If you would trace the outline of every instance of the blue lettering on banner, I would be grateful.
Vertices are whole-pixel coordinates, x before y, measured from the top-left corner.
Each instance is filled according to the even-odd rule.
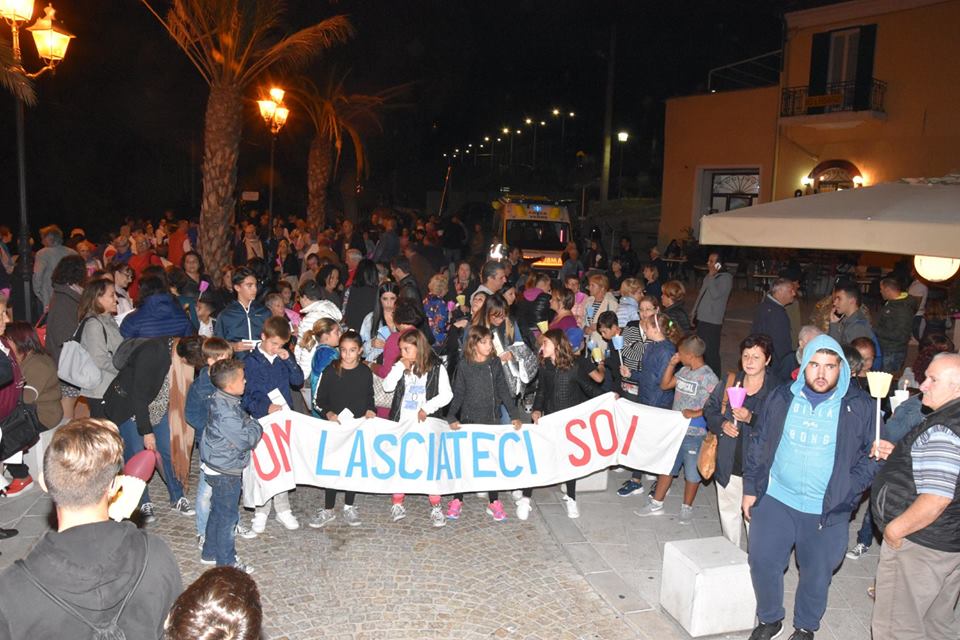
[[[323,468],[323,461],[327,435],[327,431],[322,431],[321,434],[318,450],[315,474],[319,476],[329,476],[340,477],[340,471],[333,469],[327,469]]]
[[[522,466],[518,465],[509,470],[505,465],[505,444],[509,441],[513,441],[519,443],[521,440],[520,436],[515,432],[508,432],[502,435],[499,445],[499,456],[500,470],[504,477],[512,478],[518,476],[522,471]]]
[[[480,470],[480,461],[490,457],[490,452],[485,450],[481,451],[479,448],[479,440],[494,441],[495,437],[493,434],[475,431],[471,435],[473,466],[473,474],[475,478],[492,478],[496,476],[496,472],[489,470]]]
[[[450,463],[450,459],[447,450],[447,432],[441,432],[439,437],[438,452],[438,459],[436,471],[436,479],[440,479],[445,471],[447,479],[453,479]]]
[[[453,476],[459,480],[459,479],[463,477],[463,469],[460,463],[460,445],[462,441],[467,439],[467,435],[466,431],[453,431],[446,434],[448,439],[453,440]]]
[[[358,429],[355,436],[350,456],[345,475],[347,477],[353,477],[353,472],[355,468],[359,468],[361,477],[368,478],[368,473],[364,434],[363,430]]]
[[[406,456],[407,445],[410,440],[415,440],[422,446],[425,442],[423,436],[416,432],[408,432],[401,438],[400,445],[400,470],[400,478],[413,480],[418,479],[423,473],[423,469],[417,469],[414,471],[407,471],[406,466],[407,454]]]
[[[435,445],[436,435],[433,431],[428,434],[428,457],[427,480],[430,481],[436,480],[435,471],[435,465],[436,461],[435,456]]]
[[[397,445],[397,439],[395,435],[391,434],[381,434],[374,437],[373,444],[374,453],[378,456],[387,464],[387,471],[379,471],[375,465],[372,469],[372,474],[376,479],[384,480],[391,477],[395,474],[396,466],[394,461],[383,448],[383,443],[389,443],[394,449]]]
[[[535,459],[531,436],[529,430],[524,430],[522,433],[525,441],[528,458],[528,462],[530,473],[536,475],[538,471]]]

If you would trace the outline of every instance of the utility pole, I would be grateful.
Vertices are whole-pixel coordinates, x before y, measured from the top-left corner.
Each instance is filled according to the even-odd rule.
[[[616,31],[616,25],[612,25],[611,29],[610,48],[608,56],[606,98],[604,125],[603,156],[601,183],[601,204],[607,204],[609,196],[609,189],[612,146],[612,127],[613,95],[615,71]]]

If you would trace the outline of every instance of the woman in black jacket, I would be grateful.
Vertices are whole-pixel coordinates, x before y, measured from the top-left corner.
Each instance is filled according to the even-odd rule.
[[[726,538],[739,547],[743,524],[741,505],[743,494],[742,465],[744,444],[754,423],[754,415],[771,389],[780,383],[768,369],[773,351],[772,339],[763,334],[751,334],[740,343],[740,370],[728,375],[725,384],[716,386],[703,409],[703,414],[710,432],[716,435],[718,442],[714,478],[716,482],[719,513],[722,532]],[[726,388],[730,386],[739,386],[746,389],[746,396],[742,408],[734,409],[730,404]]]
[[[79,321],[78,310],[84,282],[87,274],[85,260],[78,255],[68,255],[61,259],[55,268],[52,275],[53,293],[47,313],[46,324],[47,328],[45,348],[56,365],[59,361],[60,353],[64,343],[71,338],[76,331]],[[67,420],[74,419],[75,407],[80,394],[80,388],[61,381],[61,402],[63,409],[63,417]]]
[[[549,322],[554,314],[550,308],[551,294],[551,280],[549,275],[544,273],[534,273],[528,278],[523,291],[518,298],[515,308],[516,318],[524,334],[528,334],[532,329],[536,329],[539,322]]]

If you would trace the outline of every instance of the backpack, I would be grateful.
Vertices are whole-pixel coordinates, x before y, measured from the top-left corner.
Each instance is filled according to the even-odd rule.
[[[149,539],[146,533],[142,531],[144,543],[144,563],[133,587],[124,598],[117,612],[111,621],[106,626],[96,626],[81,615],[74,607],[58,596],[54,594],[42,584],[26,566],[23,560],[18,560],[14,563],[21,569],[29,580],[48,598],[92,630],[92,640],[127,640],[124,632],[119,626],[119,621],[128,603],[140,585],[145,575],[149,559]]]

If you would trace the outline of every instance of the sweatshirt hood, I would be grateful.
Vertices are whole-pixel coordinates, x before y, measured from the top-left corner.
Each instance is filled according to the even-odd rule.
[[[843,354],[842,348],[836,340],[827,335],[819,335],[805,345],[797,379],[791,385],[791,391],[796,397],[806,385],[804,372],[807,365],[817,351],[825,349],[834,353],[840,358],[841,369],[836,388],[841,398],[846,395],[849,386],[851,374],[849,365]]]
[[[144,561],[144,535],[131,523],[106,521],[73,527],[62,532],[48,532],[27,558],[27,565],[41,583],[80,611],[102,612],[115,608],[132,588],[138,577]]]
[[[543,291],[538,287],[530,287],[532,288],[525,289],[522,295],[523,295],[524,299],[530,302],[534,301]]]
[[[316,318],[329,318],[337,322],[342,321],[342,314],[339,308],[333,303],[327,300],[321,300],[313,302],[309,305],[301,310],[302,316],[309,314],[316,314]]]

